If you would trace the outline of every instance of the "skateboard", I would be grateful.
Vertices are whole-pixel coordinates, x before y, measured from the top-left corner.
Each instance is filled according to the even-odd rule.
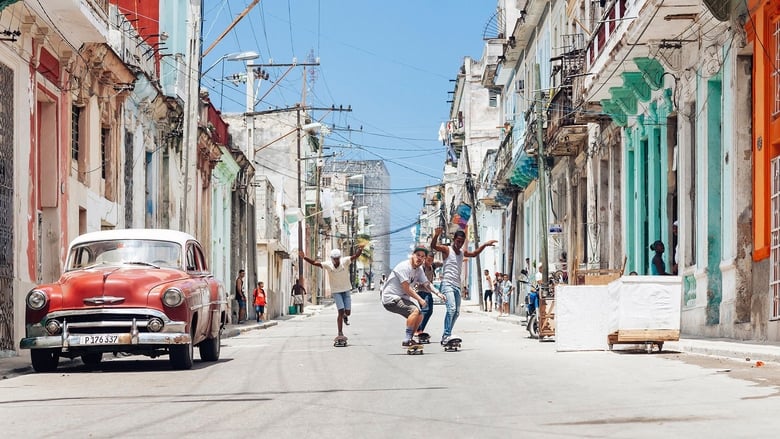
[[[418,334],[417,338],[420,344],[429,344],[430,342],[430,335],[427,333],[423,332],[423,333]]]
[[[419,344],[414,344],[407,346],[403,346],[403,347],[406,351],[408,355],[412,355],[423,354],[423,345]]]
[[[445,351],[458,351],[461,346],[462,340],[463,339],[457,338],[451,338],[447,343],[443,345]]]
[[[347,345],[347,337],[343,336],[337,336],[334,340],[334,347],[346,347]]]

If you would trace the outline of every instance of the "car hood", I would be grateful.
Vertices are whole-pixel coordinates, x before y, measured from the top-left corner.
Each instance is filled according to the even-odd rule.
[[[168,269],[151,269],[147,267],[103,267],[99,268],[64,273],[60,279],[62,308],[78,308],[88,306],[109,306],[113,305],[125,307],[131,306],[147,306],[148,293],[156,286],[182,279],[186,277],[181,271]]]

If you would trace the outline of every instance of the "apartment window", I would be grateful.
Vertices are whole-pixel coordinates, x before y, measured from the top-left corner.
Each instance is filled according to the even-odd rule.
[[[489,92],[489,107],[493,108],[497,107],[498,103],[498,93],[496,90],[490,89]]]
[[[71,158],[73,162],[77,164],[79,159],[80,141],[80,132],[79,125],[82,109],[83,108],[73,105],[71,113]]]
[[[772,80],[774,91],[773,116],[780,114],[780,66],[780,41],[780,19],[775,21],[774,26],[772,42],[772,47],[774,51],[774,61],[772,75]]]
[[[772,318],[780,318],[780,156],[772,160],[771,169],[772,180],[771,185],[771,233],[770,256],[770,288],[772,299]]]
[[[101,177],[106,180],[107,172],[107,168],[108,164],[107,162],[108,152],[110,137],[110,129],[106,128],[101,128],[101,138],[100,142],[101,146]]]
[[[321,186],[326,188],[331,186],[331,177],[323,177],[322,180]]]

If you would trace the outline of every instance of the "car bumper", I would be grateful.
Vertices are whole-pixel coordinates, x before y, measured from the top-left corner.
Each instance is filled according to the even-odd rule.
[[[123,347],[148,347],[152,348],[170,345],[179,345],[191,343],[192,338],[185,330],[185,322],[168,322],[163,332],[141,332],[134,320],[127,332],[107,332],[84,334],[85,333],[72,334],[67,323],[63,325],[61,334],[55,335],[47,335],[44,328],[39,324],[28,326],[28,335],[35,335],[23,338],[20,342],[20,349],[61,349],[64,353],[71,349],[84,350],[94,349],[99,350],[107,350],[111,347],[116,347],[121,351]]]

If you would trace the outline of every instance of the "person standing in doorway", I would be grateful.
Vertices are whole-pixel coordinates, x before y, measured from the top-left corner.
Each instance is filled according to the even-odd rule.
[[[493,301],[493,282],[489,270],[485,269],[484,274],[486,288],[484,291],[484,295],[483,299],[484,305],[484,310],[487,312],[492,311]]]
[[[330,255],[330,261],[325,261],[321,262],[307,257],[303,251],[299,251],[299,255],[307,262],[315,266],[325,269],[328,273],[332,294],[338,310],[337,323],[338,336],[343,337],[343,324],[349,325],[349,317],[351,314],[351,294],[352,286],[349,267],[362,253],[364,245],[359,245],[355,254],[348,257],[342,257],[340,249],[332,249]]]
[[[258,282],[257,286],[253,292],[253,303],[255,308],[256,314],[256,319],[257,323],[262,323],[264,316],[264,309],[266,305],[266,293],[264,290],[264,282]]]
[[[303,307],[306,291],[303,285],[303,279],[296,279],[296,281],[292,288],[291,292],[292,302],[296,309],[298,314],[303,314]]]
[[[244,322],[246,318],[247,308],[247,299],[244,290],[244,286],[245,270],[239,269],[238,276],[235,282],[235,298],[238,303],[238,323],[240,324]]]
[[[452,331],[458,316],[461,302],[461,282],[463,261],[464,257],[477,257],[486,247],[495,245],[496,240],[491,240],[481,245],[474,251],[463,251],[461,248],[465,242],[466,236],[464,230],[459,230],[454,233],[452,244],[448,246],[438,244],[438,239],[442,232],[442,227],[437,227],[432,238],[431,248],[442,253],[443,258],[441,292],[445,295],[447,311],[444,320],[444,332],[442,336],[441,345],[446,344],[452,336]]]
[[[652,259],[651,266],[651,275],[671,275],[671,273],[666,272],[665,265],[663,258],[663,254],[665,250],[665,247],[662,241],[658,240],[650,245],[650,250],[656,252]]]

